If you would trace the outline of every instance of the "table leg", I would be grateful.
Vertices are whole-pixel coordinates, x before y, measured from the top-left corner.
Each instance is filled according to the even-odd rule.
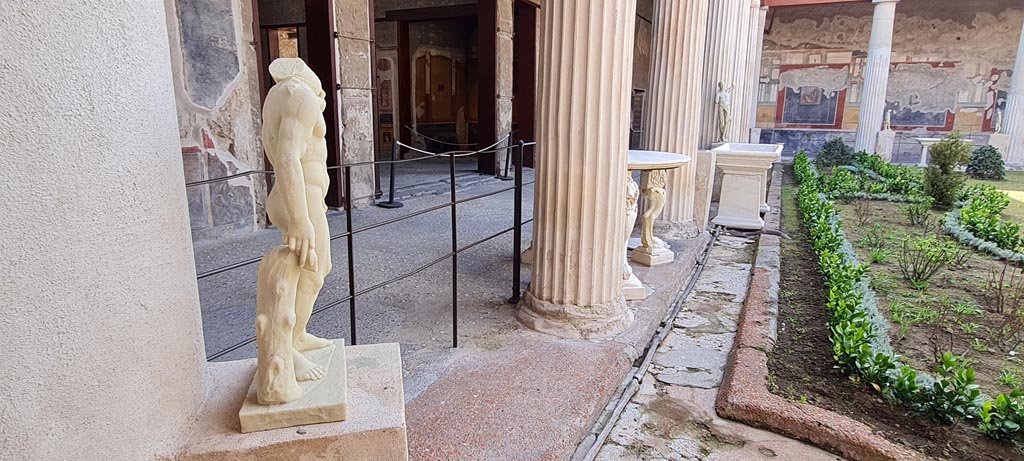
[[[653,266],[671,263],[674,259],[673,252],[658,242],[653,233],[654,220],[659,216],[665,205],[667,174],[665,170],[643,171],[643,180],[644,184],[642,191],[649,204],[642,217],[641,228],[641,246],[634,251],[632,257],[633,261],[649,266]]]
[[[633,179],[631,174],[627,171],[626,192],[626,219],[623,243],[624,247],[624,258],[623,262],[622,285],[623,296],[627,301],[642,300],[647,296],[646,289],[642,283],[633,272],[633,270],[629,263],[628,252],[628,244],[638,213],[638,209],[639,187]]]

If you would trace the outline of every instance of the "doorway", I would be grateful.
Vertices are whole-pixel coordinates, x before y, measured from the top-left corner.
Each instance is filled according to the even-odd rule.
[[[274,83],[269,73],[269,65],[275,59],[283,57],[301,57],[320,79],[326,95],[326,107],[324,113],[327,129],[327,167],[341,166],[338,100],[338,80],[335,60],[334,15],[334,0],[253,0],[253,12],[254,30],[260,31],[256,34],[260,73],[261,107],[267,93]],[[327,206],[338,208],[343,206],[343,189],[341,169],[332,169],[329,174],[331,182],[326,199]],[[272,169],[269,161],[265,161],[266,170]]]

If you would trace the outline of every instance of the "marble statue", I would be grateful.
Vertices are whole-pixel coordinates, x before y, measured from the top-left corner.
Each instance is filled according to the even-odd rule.
[[[888,131],[890,131],[892,126],[892,109],[888,109],[885,114],[884,125],[883,130]]]
[[[718,116],[719,134],[719,142],[726,142],[726,138],[731,125],[731,91],[735,88],[733,87],[726,89],[723,82],[718,82],[718,90],[716,97],[716,102]]]
[[[1000,109],[996,111],[994,123],[994,132],[997,134],[1002,134],[1003,126],[1003,111]]]
[[[300,58],[280,58],[271,63],[269,70],[275,82],[266,98],[263,113],[262,137],[267,156],[277,176],[266,205],[269,218],[282,232],[282,244],[267,252],[259,266],[256,327],[258,351],[258,362],[255,386],[259,404],[266,405],[292,402],[303,396],[298,382],[318,380],[326,376],[328,370],[310,360],[304,353],[335,345],[332,341],[313,336],[306,331],[313,307],[326,276],[331,270],[330,241],[325,200],[330,181],[327,169],[326,123],[323,114],[326,104],[320,80]]]

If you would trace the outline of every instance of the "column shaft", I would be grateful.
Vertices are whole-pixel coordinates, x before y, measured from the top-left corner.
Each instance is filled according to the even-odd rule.
[[[1015,164],[1024,164],[1024,28],[1020,37],[1010,91],[1008,95],[1005,115],[1003,119],[1003,132],[1009,135],[1010,141],[1009,151],[1005,153],[1006,163]]]
[[[535,257],[533,278],[517,317],[526,325],[537,330],[565,337],[597,337],[617,334],[632,321],[621,292],[623,250],[621,237],[625,222],[625,173],[627,164],[628,135],[627,131],[634,39],[635,0],[564,0],[544,4],[539,48],[550,54],[539,59],[537,119],[538,156],[536,170],[534,245]]]
[[[749,128],[752,129],[756,128],[760,85],[761,69],[764,41],[764,31],[769,7],[760,7],[756,13],[757,17],[757,25],[755,30],[756,38],[754,45],[753,67],[751,75],[751,85],[748,111],[749,117]]]
[[[758,60],[760,54],[757,47],[762,35],[763,27],[760,31],[757,27],[759,22],[761,0],[749,0],[747,16],[747,41],[741,54],[744,60],[743,72],[740,77],[740,83],[737,88],[738,104],[736,113],[737,137],[737,142],[748,142],[751,125],[749,112],[753,101],[756,97],[755,93],[757,80],[759,75],[760,64]]]
[[[652,39],[652,68],[646,120],[645,143],[648,149],[678,153],[695,157],[698,146],[702,105],[702,81],[704,70],[704,51],[707,29],[707,2],[682,2],[671,0],[656,0],[655,5]],[[694,227],[695,169],[692,162],[668,173],[667,200],[661,218],[673,224]]]
[[[206,392],[203,383],[204,347],[191,239],[164,2],[50,2],[12,0],[0,2],[0,56],[4,56],[4,90],[0,92],[0,143],[7,169],[0,190],[6,198],[0,236],[3,320],[0,329],[6,372],[0,379],[4,397],[0,446],[4,459],[172,459],[184,445]],[[168,2],[167,11],[174,15],[175,2]]]
[[[703,89],[700,143],[700,148],[708,148],[719,140],[719,117],[716,105],[716,97],[719,82],[723,83],[725,89],[730,91],[732,103],[728,105],[731,118],[730,128],[725,135],[725,140],[733,142],[740,141],[737,123],[737,98],[738,90],[743,87],[741,79],[746,67],[746,55],[745,50],[749,33],[749,0],[710,0],[709,4],[706,41],[705,67]]]
[[[856,151],[875,152],[877,135],[881,129],[886,103],[886,97],[892,50],[893,29],[897,0],[874,0],[875,6],[869,45],[867,66],[864,72],[864,79],[855,146]]]

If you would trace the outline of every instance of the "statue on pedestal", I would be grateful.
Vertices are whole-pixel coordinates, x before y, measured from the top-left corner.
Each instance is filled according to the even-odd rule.
[[[892,123],[892,110],[890,109],[886,111],[885,116],[883,130],[886,131],[891,131]]]
[[[259,265],[256,328],[258,351],[256,390],[259,404],[266,405],[292,402],[303,395],[297,382],[318,380],[326,376],[328,369],[310,360],[303,352],[334,346],[334,342],[308,334],[306,329],[313,307],[326,276],[331,271],[330,240],[325,200],[330,181],[327,169],[326,123],[323,114],[326,104],[320,80],[300,58],[280,58],[268,67],[275,83],[266,97],[263,113],[262,137],[267,156],[276,174],[276,181],[267,201],[267,212],[272,223],[282,230],[282,244],[268,252]]]
[[[723,82],[718,82],[718,90],[715,103],[717,108],[719,131],[718,141],[725,143],[731,124],[731,91],[735,88],[733,87],[726,89]]]
[[[999,109],[996,112],[994,123],[994,132],[997,134],[1002,134],[1003,126],[1003,110]]]

